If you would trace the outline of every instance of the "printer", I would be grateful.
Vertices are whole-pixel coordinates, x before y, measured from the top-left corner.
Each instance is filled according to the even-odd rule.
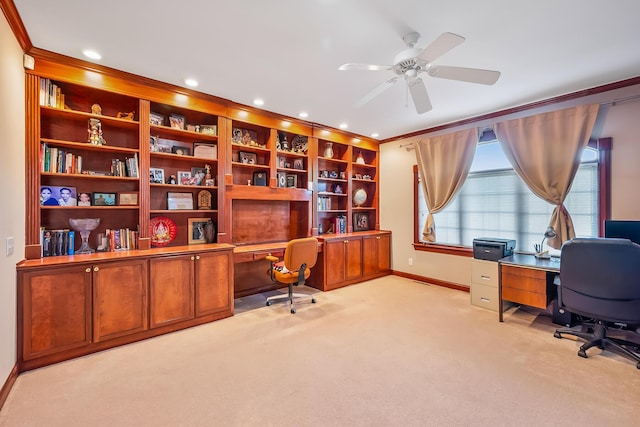
[[[512,239],[490,238],[477,238],[473,240],[473,253],[475,259],[497,261],[502,258],[513,255],[513,252],[515,247],[516,241]]]

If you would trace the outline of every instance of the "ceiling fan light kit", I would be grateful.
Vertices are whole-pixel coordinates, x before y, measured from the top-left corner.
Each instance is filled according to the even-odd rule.
[[[338,70],[392,71],[398,76],[387,80],[375,88],[358,101],[354,106],[359,107],[364,105],[396,83],[400,76],[404,78],[418,115],[430,111],[432,107],[423,81],[418,75],[424,72],[431,77],[488,85],[493,85],[501,75],[498,71],[462,67],[433,65],[433,61],[463,42],[465,38],[455,34],[447,32],[443,33],[433,42],[423,49],[414,47],[420,36],[418,32],[411,32],[404,36],[403,40],[407,48],[395,56],[393,65],[382,65],[347,63],[340,66]]]

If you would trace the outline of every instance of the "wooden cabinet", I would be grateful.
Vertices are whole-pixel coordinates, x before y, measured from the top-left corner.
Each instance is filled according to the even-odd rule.
[[[58,352],[86,346],[91,343],[91,299],[91,265],[77,264],[62,268],[40,269],[24,272],[19,275],[18,300],[18,352],[20,360],[29,360]]]
[[[509,301],[542,309],[546,309],[554,295],[554,291],[552,282],[553,278],[547,271],[544,270],[501,264],[501,278],[502,300]]]
[[[363,276],[367,277],[383,273],[387,273],[390,271],[391,245],[390,233],[383,233],[376,235],[371,235],[363,236]]]
[[[93,285],[93,332],[94,342],[98,342],[144,331],[148,328],[147,319],[147,291],[148,285],[147,261],[139,259],[97,264],[91,266]]]
[[[359,237],[344,237],[346,238],[333,239],[325,241],[324,256],[325,264],[326,284],[328,288],[332,288],[337,287],[341,284],[359,278],[362,274],[362,239]]]
[[[159,257],[150,260],[150,327],[153,328],[216,313],[222,310],[232,310],[232,284],[229,273],[232,265],[229,253],[204,252],[191,254]]]
[[[349,229],[349,182],[350,170],[349,165],[351,152],[348,144],[325,140],[318,140],[317,188],[317,225],[319,234],[328,233],[346,233]]]

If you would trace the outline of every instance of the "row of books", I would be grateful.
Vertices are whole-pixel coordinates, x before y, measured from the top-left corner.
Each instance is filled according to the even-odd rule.
[[[321,211],[327,211],[332,209],[332,201],[330,197],[324,196],[319,196],[318,199],[318,210]]]
[[[138,168],[138,160],[137,153],[134,153],[134,157],[129,157],[124,160],[116,159],[112,159],[111,172],[113,176],[125,176],[129,177],[138,178],[139,177]]]
[[[75,251],[75,232],[68,229],[62,229],[48,230],[41,226],[41,256],[45,257],[65,255],[73,255]]]
[[[99,243],[98,251],[112,251],[131,250],[139,248],[139,232],[136,230],[132,230],[128,228],[123,228],[119,229],[106,229],[102,242]]]
[[[72,174],[82,174],[82,156],[73,154],[54,147],[50,147],[44,142],[41,146],[41,172],[67,173]]]
[[[347,227],[347,220],[346,216],[341,215],[331,219],[330,222],[333,225],[334,231],[337,234],[346,233]]]
[[[65,95],[61,91],[60,87],[50,81],[50,79],[42,78],[40,80],[40,105],[45,106],[59,108],[65,108]]]

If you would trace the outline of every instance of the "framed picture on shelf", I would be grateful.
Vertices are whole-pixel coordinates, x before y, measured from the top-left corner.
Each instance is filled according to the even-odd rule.
[[[202,244],[206,243],[205,234],[205,226],[210,220],[206,218],[188,218],[188,244]]]
[[[365,231],[369,230],[368,217],[368,215],[364,213],[354,213],[353,216],[353,231]]]
[[[116,206],[116,193],[103,193],[93,192],[93,206]]]
[[[150,183],[159,184],[163,184],[164,182],[164,169],[151,167],[150,170]]]
[[[170,114],[169,119],[170,127],[176,129],[185,130],[185,124],[186,126],[185,118],[183,115],[175,114]]]
[[[190,171],[178,171],[177,174],[177,180],[179,185],[190,185],[190,181],[192,176]]]
[[[203,185],[206,175],[206,168],[192,167],[191,170],[191,174],[193,178],[196,178],[196,182],[195,185]]]
[[[161,114],[153,112],[150,112],[150,124],[152,125],[159,126],[163,126],[165,117]]]
[[[215,144],[198,143],[194,143],[194,150],[193,154],[195,158],[196,157],[211,159],[217,159],[218,155],[217,145]]]
[[[237,160],[241,163],[246,164],[257,164],[257,154],[248,152],[239,151],[238,153],[239,159]]]
[[[293,169],[302,170],[304,169],[304,163],[303,159],[294,159],[293,162]]]
[[[76,191],[76,187],[48,186],[41,186],[40,195],[40,206],[77,206]]]
[[[286,187],[291,188],[296,188],[297,186],[297,175],[291,174],[287,174],[286,177]]]
[[[253,176],[252,185],[257,186],[266,186],[267,184],[267,171],[255,171],[257,172],[253,172]]]
[[[138,192],[119,192],[118,195],[118,205],[125,205],[131,206],[138,205]]]
[[[217,135],[217,125],[203,125],[201,126],[200,127],[200,133],[208,135],[215,136]]]
[[[171,153],[172,148],[173,144],[172,141],[165,139],[157,137],[156,136],[155,147],[155,152],[166,153]]]
[[[282,188],[286,188],[287,184],[287,182],[286,178],[287,174],[283,172],[277,172],[277,183],[278,187]]]
[[[168,192],[167,195],[168,210],[193,210],[193,197],[192,193],[186,193]]]
[[[283,157],[278,157],[278,166],[279,168],[283,168],[285,167],[285,163],[286,159]]]
[[[158,143],[158,137],[156,136],[150,136],[150,152],[158,152],[157,141]]]
[[[92,193],[90,192],[79,192],[77,198],[77,205],[80,206],[91,206],[92,198]]]
[[[171,147],[171,152],[177,155],[190,156],[191,154],[190,148],[182,146],[175,145]]]

